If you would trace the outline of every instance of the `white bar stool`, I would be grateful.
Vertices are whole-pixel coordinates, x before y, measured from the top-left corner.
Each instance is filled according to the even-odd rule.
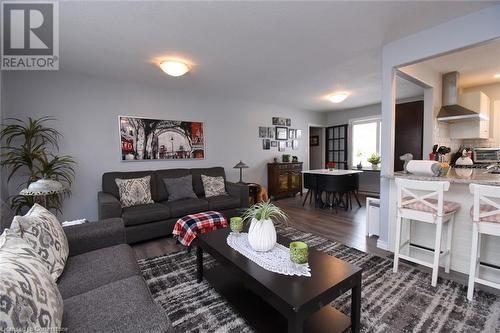
[[[474,184],[470,184],[470,191],[474,196],[473,205],[470,212],[473,222],[472,239],[468,288],[467,297],[469,300],[473,300],[474,284],[479,283],[494,288],[500,289],[500,284],[490,281],[478,277],[480,260],[481,234],[500,236],[500,203],[491,200],[500,198],[500,186],[490,186]]]
[[[434,288],[437,284],[439,264],[441,258],[446,256],[445,269],[447,273],[450,271],[452,235],[453,233],[454,213],[461,207],[458,203],[444,200],[444,192],[449,190],[450,183],[446,181],[422,181],[396,178],[397,190],[397,208],[396,233],[393,272],[397,272],[400,258],[406,260],[425,266],[432,268],[432,277],[431,284]],[[411,235],[409,231],[408,239],[401,244],[401,235],[403,219],[407,219],[410,221],[418,221],[437,225],[436,228],[434,250],[431,250],[434,254],[432,263],[416,258],[410,256],[409,248],[413,245],[410,242]],[[443,224],[447,224],[446,250],[441,252],[442,244],[442,231]],[[406,246],[408,246],[408,256],[399,252]]]

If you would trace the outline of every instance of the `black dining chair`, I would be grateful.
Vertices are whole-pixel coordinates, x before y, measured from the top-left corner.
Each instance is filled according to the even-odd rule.
[[[315,198],[316,192],[316,175],[307,173],[303,173],[304,181],[304,188],[307,189],[307,192],[304,199],[302,206],[304,206],[306,201],[309,195],[309,204],[311,204],[312,198],[314,195],[314,201],[316,205],[316,196]]]
[[[359,206],[362,207],[357,196],[357,192],[359,187],[359,174],[349,174],[347,175],[340,175],[334,176],[322,175],[318,175],[318,179],[317,181],[318,185],[317,194],[318,198],[321,198],[322,194],[325,193],[325,202],[323,202],[323,206],[334,208],[337,212],[337,207],[343,207],[345,210],[352,209],[352,196],[353,194]]]

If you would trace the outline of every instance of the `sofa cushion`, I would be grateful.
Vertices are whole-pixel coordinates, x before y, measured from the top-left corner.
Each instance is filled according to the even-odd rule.
[[[186,215],[201,212],[208,210],[208,201],[203,199],[183,199],[179,200],[170,202],[163,202],[163,204],[170,208],[172,218],[173,217],[182,217]]]
[[[190,174],[189,169],[167,169],[163,170],[156,170],[154,173],[155,180],[153,181],[157,184],[155,193],[153,191],[153,200],[156,202],[160,202],[168,200],[168,194],[167,190],[163,181],[164,178],[176,178],[185,176]]]
[[[167,219],[171,216],[170,209],[164,205],[157,203],[151,203],[153,204],[140,205],[124,208],[122,214],[122,218],[124,222],[125,226],[129,226],[164,220]]]
[[[204,188],[204,192],[206,197],[212,197],[222,195],[226,195],[227,193],[225,187],[225,181],[223,177],[219,176],[213,177],[202,174],[201,177]]]
[[[209,197],[205,199],[209,202],[209,210],[213,210],[217,211],[230,209],[235,208],[239,208],[240,206],[240,198],[227,195],[222,195],[220,196]]]
[[[119,190],[117,185],[115,181],[116,178],[123,179],[127,179],[138,178],[146,176],[151,176],[153,175],[153,171],[135,171],[133,172],[108,172],[103,174],[102,179],[102,188],[103,192],[109,193],[113,195],[117,198],[119,198]],[[151,182],[151,192],[154,193],[156,192],[156,183],[152,177]]]
[[[221,176],[225,179],[225,173],[224,168],[220,167],[214,167],[210,168],[196,168],[190,169],[190,172],[193,176],[193,187],[194,191],[198,197],[203,197],[205,196],[203,184],[201,177],[202,174],[208,176],[214,177]]]
[[[40,205],[35,203],[33,207],[23,216],[18,216],[14,217],[11,227],[14,231],[19,232],[21,236],[33,249],[38,254],[45,264],[52,279],[56,281],[63,271],[69,252],[69,248],[66,235],[57,217],[45,208]]]
[[[85,293],[68,298],[64,300],[63,326],[73,333],[102,332],[112,333],[139,332],[171,332],[172,328],[169,320],[165,313],[152,299],[148,289],[142,277],[138,276],[133,276],[100,287]]]
[[[68,258],[65,269],[59,280],[58,285],[61,294],[64,299],[80,294],[84,293],[101,286],[121,279],[140,274],[136,258],[132,249],[129,245],[122,244],[85,253]]]
[[[9,229],[6,229],[0,237],[0,332],[59,332],[63,315],[63,301],[59,291],[54,281],[50,276],[45,264],[40,257],[27,242]]]
[[[125,207],[129,207],[137,205],[148,204],[153,203],[151,192],[151,176],[148,175],[144,177],[138,178],[128,179],[124,179],[116,178],[115,181],[119,189],[119,197],[122,208]]]
[[[174,201],[182,199],[193,198],[197,198],[197,197],[193,190],[192,179],[192,175],[186,175],[186,176],[175,178],[164,178],[163,181],[168,193],[168,201]]]

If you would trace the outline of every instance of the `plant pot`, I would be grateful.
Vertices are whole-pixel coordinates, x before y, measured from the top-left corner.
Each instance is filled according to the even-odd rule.
[[[376,170],[377,168],[378,170],[378,164],[372,164],[372,169]]]
[[[258,220],[253,218],[250,225],[248,235],[248,239],[249,243],[253,250],[260,252],[265,252],[271,250],[275,246],[277,237],[276,232],[273,221],[269,219],[263,220]]]

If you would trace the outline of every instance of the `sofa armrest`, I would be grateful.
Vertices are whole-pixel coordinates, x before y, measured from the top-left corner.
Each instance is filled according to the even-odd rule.
[[[111,194],[104,192],[100,191],[98,194],[98,216],[99,220],[113,218],[117,218],[121,217],[122,209],[120,202],[116,197]]]
[[[247,208],[249,205],[249,189],[247,185],[243,184],[228,182],[226,182],[226,189],[229,195],[240,198],[240,207],[243,208]]]
[[[68,241],[69,249],[69,255],[72,256],[99,249],[125,243],[125,234],[123,221],[119,218],[114,218],[65,227],[62,229],[64,230]]]

